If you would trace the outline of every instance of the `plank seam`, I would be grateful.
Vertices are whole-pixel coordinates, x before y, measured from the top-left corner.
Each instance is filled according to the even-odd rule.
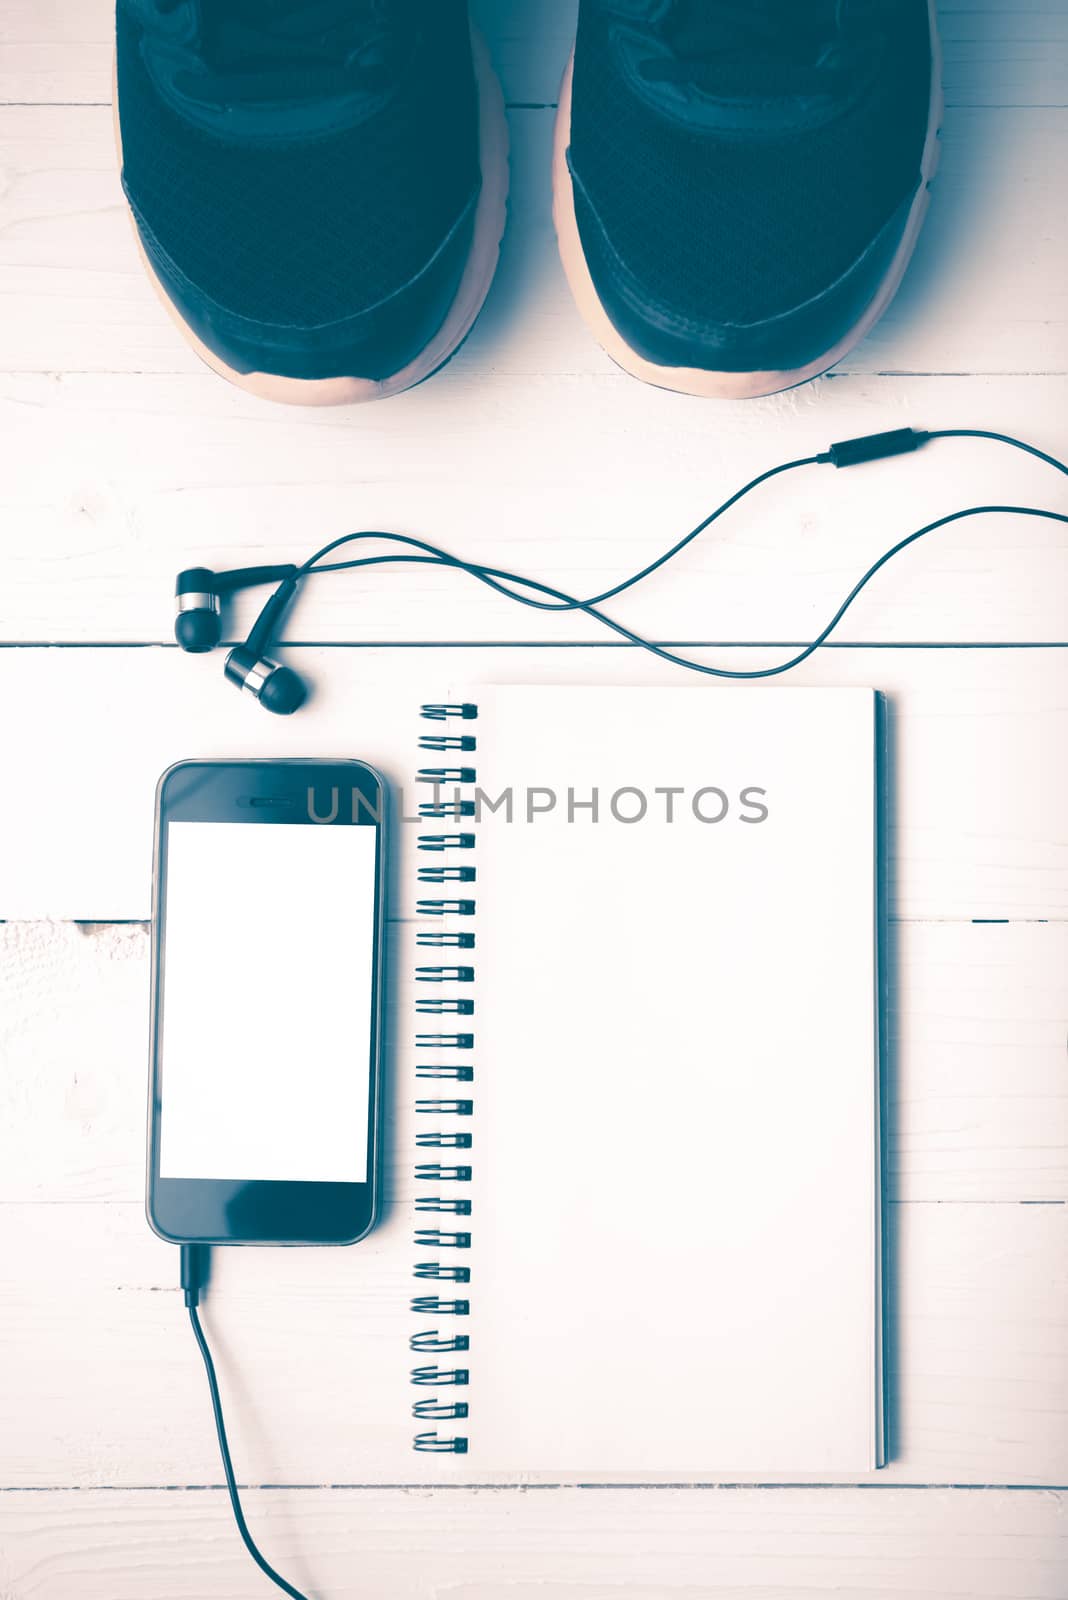
[[[610,1492],[634,1492],[694,1490],[707,1492],[760,1490],[805,1491],[859,1490],[920,1492],[934,1489],[973,1493],[1068,1493],[1068,1483],[973,1483],[944,1480],[875,1483],[871,1481],[725,1481],[703,1480],[659,1483],[637,1482],[616,1483],[563,1480],[550,1483],[438,1482],[413,1482],[237,1483],[242,1493],[317,1492],[424,1492],[429,1489],[450,1492],[488,1491],[506,1494],[567,1490]],[[226,1494],[226,1484],[178,1483],[142,1484],[96,1484],[0,1485],[0,1494],[185,1493]]]

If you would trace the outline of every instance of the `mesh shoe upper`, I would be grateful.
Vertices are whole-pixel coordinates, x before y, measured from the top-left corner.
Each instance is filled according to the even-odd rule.
[[[824,294],[855,266],[917,188],[928,118],[930,50],[927,0],[686,0],[582,0],[574,67],[570,152],[580,230],[593,275],[611,316],[613,293],[647,300],[663,324],[690,331],[767,323]]]
[[[278,328],[318,328],[368,311],[402,291],[427,268],[471,208],[480,183],[476,100],[466,0],[346,0],[340,32],[322,27],[324,0],[118,0],[117,65],[125,186],[150,254],[174,298],[202,297],[238,318]],[[313,100],[322,127],[293,111]],[[360,24],[364,15],[371,45],[362,58]],[[185,6],[187,14],[174,43],[174,18]],[[465,238],[454,252],[453,277],[462,261]],[[282,30],[276,49],[270,52],[272,24]]]

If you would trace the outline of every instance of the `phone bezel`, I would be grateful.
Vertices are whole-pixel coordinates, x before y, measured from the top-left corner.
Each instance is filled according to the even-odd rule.
[[[163,1239],[175,1243],[314,1245],[355,1243],[369,1232],[377,1215],[380,1078],[382,1074],[385,887],[388,789],[382,776],[365,762],[354,760],[267,759],[242,761],[189,760],[175,763],[162,774],[156,789],[151,967],[152,981],[146,1211],[151,1228]],[[309,826],[308,788],[339,788],[338,813],[330,820],[314,820],[317,826],[373,826],[376,832],[367,1169],[367,1183],[180,1179],[159,1177],[159,1148],[163,1092],[160,1055],[162,990],[165,950],[167,828],[172,820],[225,822],[238,826],[284,822]]]

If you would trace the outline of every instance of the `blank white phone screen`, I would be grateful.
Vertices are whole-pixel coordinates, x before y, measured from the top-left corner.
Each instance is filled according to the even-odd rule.
[[[172,822],[168,825],[160,1010],[161,1178],[362,1183],[368,1181],[368,1132],[374,951],[376,827],[307,824]]]

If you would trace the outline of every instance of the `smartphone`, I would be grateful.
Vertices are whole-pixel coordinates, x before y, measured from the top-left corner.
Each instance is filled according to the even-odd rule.
[[[147,1211],[151,1227],[167,1241],[239,1244],[350,1244],[364,1236],[375,1222],[377,1122],[382,1043],[386,788],[381,776],[362,761],[275,761],[179,762],[160,777],[156,799]]]

